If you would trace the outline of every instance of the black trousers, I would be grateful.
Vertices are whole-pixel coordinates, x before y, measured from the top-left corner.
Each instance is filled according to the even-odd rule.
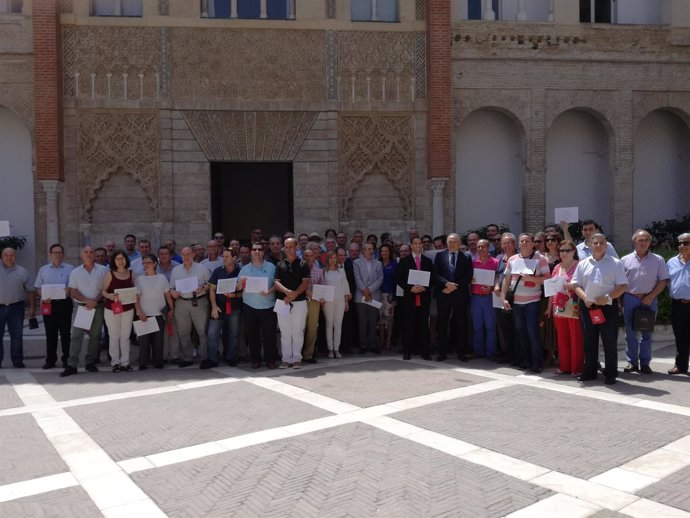
[[[468,301],[461,298],[452,297],[441,294],[437,299],[438,315],[437,319],[439,342],[439,352],[442,356],[451,353],[457,347],[457,352],[459,356],[466,355],[469,350],[467,338],[468,337],[467,324]],[[454,332],[450,332],[449,325],[452,323],[455,327]],[[450,337],[453,337],[457,343],[450,344]]]
[[[676,368],[687,373],[689,365],[690,343],[690,304],[684,304],[680,301],[672,300],[672,306],[671,319],[676,345],[677,353],[675,361]]]
[[[43,319],[46,332],[46,364],[57,364],[58,336],[59,335],[62,353],[61,358],[62,363],[66,366],[70,350],[70,343],[71,321],[73,309],[72,299],[68,298],[63,300],[55,300],[51,301],[52,315],[45,315]]]
[[[251,363],[262,363],[262,342],[263,344],[263,360],[267,363],[278,361],[278,354],[276,344],[277,318],[273,309],[256,309],[246,304],[243,306],[243,313],[245,325],[245,332],[250,352]]]
[[[157,332],[144,335],[138,337],[139,349],[139,357],[138,364],[146,366],[150,364],[156,365],[163,364],[163,351],[164,337],[163,333],[167,332],[166,323],[164,317],[159,315],[154,317],[152,316],[147,318],[156,318],[159,328]]]
[[[606,322],[596,325],[592,323],[588,309],[583,301],[579,301],[582,311],[580,313],[583,326],[585,362],[583,373],[584,377],[596,377],[599,366],[599,341],[600,337],[604,350],[605,363],[604,374],[607,379],[616,379],[618,371],[617,360],[618,310],[618,304],[615,299],[611,305],[599,306],[604,315]]]
[[[403,305],[403,313],[405,333],[403,337],[403,350],[405,354],[412,354],[413,350],[417,349],[421,355],[425,355],[429,354],[429,303],[419,306],[415,306],[413,302],[406,301]]]

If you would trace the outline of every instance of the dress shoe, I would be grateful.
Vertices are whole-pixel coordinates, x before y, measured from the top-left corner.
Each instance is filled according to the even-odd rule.
[[[640,370],[637,364],[628,363],[624,368],[623,371],[626,373],[634,372],[638,372]]]
[[[431,361],[432,359],[431,355],[427,353],[421,355],[421,358],[427,361]]]
[[[89,372],[98,372],[98,369],[95,364],[91,363],[85,365],[85,370]]]
[[[180,368],[184,368],[188,367],[192,365],[192,362],[186,361],[179,361],[178,363],[178,367]]]
[[[276,363],[277,362],[268,362],[267,364],[267,368],[273,370],[273,369],[277,369],[278,367]],[[259,365],[260,367],[260,364]]]
[[[57,365],[54,363],[45,363],[42,367],[42,369],[46,370],[54,368]]]
[[[60,377],[66,377],[72,375],[76,375],[78,372],[77,368],[76,368],[69,366],[64,369],[64,371],[60,373]]]
[[[539,374],[542,372],[542,368],[540,367],[534,367],[536,368],[531,368],[527,371],[533,374]]]
[[[162,363],[158,363],[153,366],[157,369],[162,369],[164,368],[164,364]]]
[[[199,368],[202,370],[206,370],[212,368],[218,367],[218,363],[208,359],[205,359],[200,362]]]
[[[616,383],[616,378],[612,377],[606,377],[605,380],[605,384],[608,385],[612,385]]]
[[[653,374],[653,372],[650,366],[648,364],[646,365],[641,365],[640,370],[641,373],[648,374]]]
[[[445,354],[439,354],[436,359],[436,361],[441,362],[445,361],[447,359],[447,355]]]
[[[668,374],[674,375],[679,374],[687,374],[687,371],[680,370],[677,366],[674,366],[672,369],[668,370]]]
[[[145,365],[139,365],[138,368],[139,371],[142,371],[147,370],[147,366]]]
[[[459,355],[458,358],[461,362],[468,362],[469,360],[470,359],[466,356],[468,355]]]
[[[21,361],[13,364],[14,367],[17,368],[25,368],[25,364]]]
[[[227,365],[231,367],[236,367],[238,362],[234,359],[230,359],[226,361]]]
[[[304,359],[303,362],[306,363],[310,364],[314,364],[318,363],[316,359],[314,358],[310,358],[308,359]]]
[[[376,348],[372,349],[371,348],[371,352],[374,354],[380,355],[381,353],[380,349]]]
[[[133,368],[129,365],[124,365],[126,366],[121,366],[120,370],[123,372],[129,372],[133,371]]]
[[[252,369],[259,369],[261,367],[261,363],[259,362],[253,362],[251,366]]]
[[[576,379],[581,382],[582,382],[594,380],[596,379],[596,375],[592,376],[581,375]]]
[[[411,359],[411,355],[408,353],[404,353],[403,358],[403,360],[409,360]]]

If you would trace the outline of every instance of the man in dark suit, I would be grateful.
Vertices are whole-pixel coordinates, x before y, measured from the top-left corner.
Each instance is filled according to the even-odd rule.
[[[447,357],[449,346],[449,324],[452,314],[457,333],[454,333],[460,343],[458,347],[458,356],[461,361],[467,361],[467,338],[466,317],[470,293],[470,285],[473,274],[472,259],[460,251],[460,235],[453,233],[447,236],[447,249],[436,254],[434,265],[436,296],[438,307],[439,354],[436,361],[444,361]]]
[[[431,360],[429,349],[429,314],[431,281],[426,287],[420,284],[412,285],[408,283],[410,270],[418,270],[429,272],[431,280],[433,276],[433,261],[422,254],[423,250],[421,238],[415,236],[410,243],[412,253],[400,261],[396,271],[396,282],[404,291],[402,306],[405,330],[403,341],[404,359],[409,360],[416,339],[422,359]]]

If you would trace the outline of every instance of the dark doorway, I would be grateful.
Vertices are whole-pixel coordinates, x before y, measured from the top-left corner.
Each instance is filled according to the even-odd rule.
[[[211,166],[211,194],[212,228],[213,232],[223,232],[227,239],[249,240],[251,228],[261,227],[265,238],[273,234],[282,235],[286,230],[294,230],[292,163],[258,162],[213,162]]]

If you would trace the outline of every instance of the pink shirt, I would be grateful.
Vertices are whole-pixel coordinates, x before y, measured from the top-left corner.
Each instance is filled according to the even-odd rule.
[[[489,256],[487,262],[482,263],[480,259],[478,258],[472,261],[473,268],[476,270],[479,269],[496,271],[499,263],[497,259],[493,257]],[[486,294],[482,289],[484,286],[476,284],[472,284],[471,289],[472,294],[480,295],[484,295]],[[489,295],[493,289],[494,288],[490,288]]]

